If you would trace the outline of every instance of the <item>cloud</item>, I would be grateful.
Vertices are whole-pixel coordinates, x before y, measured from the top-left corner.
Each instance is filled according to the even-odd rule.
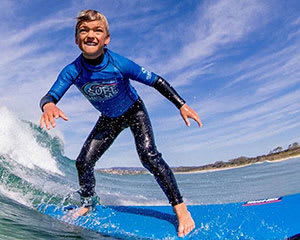
[[[193,36],[189,36],[192,41],[186,43],[184,47],[171,58],[164,67],[164,71],[165,73],[173,71],[175,69],[178,71],[198,61],[202,61],[206,58],[211,56],[215,53],[222,47],[233,44],[238,41],[239,41],[258,28],[263,26],[268,21],[264,16],[268,8],[260,1],[243,1],[239,2],[233,1],[217,1],[215,2],[206,2],[202,5],[198,6],[196,11],[201,13],[195,23],[188,28],[193,30]]]

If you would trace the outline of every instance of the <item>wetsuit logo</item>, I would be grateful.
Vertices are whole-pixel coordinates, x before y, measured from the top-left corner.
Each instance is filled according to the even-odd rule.
[[[150,72],[143,67],[142,66],[141,72],[142,70],[142,73],[146,75],[146,79],[148,80],[151,79],[152,75],[151,72]]]
[[[93,101],[104,101],[112,98],[117,95],[119,91],[118,90],[117,85],[115,81],[110,81],[112,82],[101,83],[97,82],[93,82],[85,84],[82,88],[83,91],[87,98]]]

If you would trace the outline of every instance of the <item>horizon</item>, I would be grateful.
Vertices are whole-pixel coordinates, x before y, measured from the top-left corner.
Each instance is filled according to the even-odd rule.
[[[179,168],[194,168],[205,167],[210,165],[223,164],[230,164],[230,162],[239,160],[243,159],[244,160],[253,160],[262,157],[266,157],[275,155],[279,155],[288,151],[293,151],[296,149],[294,148],[289,148],[289,147],[285,149],[283,148],[278,151],[274,152],[273,151],[280,147],[280,146],[276,148],[267,153],[253,157],[241,156],[231,159],[209,163],[202,165],[194,165],[186,166],[184,165],[172,167],[170,167],[174,169]],[[130,170],[128,169],[139,170],[144,169],[147,173],[147,171],[143,166],[131,167],[124,166],[124,167],[113,166],[108,168],[102,167],[95,169],[98,170],[111,170],[109,169],[116,170],[125,170],[123,169]],[[285,161],[290,159],[299,158],[300,156],[300,155],[292,155],[294,156],[287,155],[286,157],[278,159],[268,160],[260,160],[259,163],[277,161]],[[298,145],[296,150],[300,150],[300,146]],[[242,167],[244,166],[248,166],[248,164],[246,165],[241,164],[240,166]],[[252,162],[254,163],[250,163],[250,164],[254,164],[258,162]],[[218,169],[219,167],[215,168]]]
[[[108,48],[165,78],[198,114],[204,125],[200,130],[192,119],[190,128],[186,127],[176,107],[153,88],[131,81],[145,103],[152,121],[153,129],[158,149],[170,166],[198,166],[236,158],[242,155],[251,157],[263,154],[266,149],[272,149],[299,141],[300,93],[300,2],[296,0],[285,2],[278,0],[248,0],[237,2],[233,0],[205,1],[192,0],[183,2],[172,0],[163,1],[151,0],[146,3],[137,0],[131,1],[104,0],[100,2],[95,0],[78,1],[72,0],[47,2],[40,0],[21,2],[14,0],[2,0],[0,12],[2,38],[0,48],[0,72],[1,76],[0,107],[4,106],[20,118],[38,124],[41,116],[39,101],[51,87],[60,71],[81,53],[74,41],[75,18],[82,9],[97,9],[108,18],[111,38]],[[68,123],[58,119],[56,129],[51,129],[49,134],[60,136],[64,142],[66,156],[72,159],[76,158],[86,138],[100,115],[73,85],[57,105],[69,118]],[[129,129],[124,130],[112,146],[97,163],[96,167],[141,167],[131,133]]]

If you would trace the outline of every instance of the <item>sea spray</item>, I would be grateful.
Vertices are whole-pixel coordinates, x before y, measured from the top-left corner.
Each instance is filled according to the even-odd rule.
[[[55,160],[51,155],[48,148],[43,147],[37,143],[36,139],[33,135],[28,125],[20,120],[12,113],[8,109],[4,107],[0,107],[0,113],[1,117],[0,122],[0,154],[8,156],[19,164],[23,165],[27,168],[31,168],[38,167],[46,171],[58,174],[63,174],[59,169]]]
[[[70,170],[71,160],[63,156],[63,148],[62,141],[56,136],[50,135],[45,131],[41,130],[37,125],[19,119],[5,107],[0,107],[0,113],[2,117],[0,120],[0,194],[29,207],[32,207],[41,202],[47,202],[51,199],[57,202],[61,200],[66,192],[74,189],[73,184],[69,184],[65,171],[66,167]]]

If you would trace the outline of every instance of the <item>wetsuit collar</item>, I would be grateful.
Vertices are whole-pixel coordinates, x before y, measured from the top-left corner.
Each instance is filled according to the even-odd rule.
[[[95,59],[88,59],[83,56],[83,54],[81,54],[81,62],[83,66],[87,69],[91,71],[99,71],[103,69],[107,66],[108,62],[108,58],[106,53],[106,49],[105,49],[103,54],[97,58]]]
[[[96,66],[101,64],[104,58],[104,53],[95,59],[89,59],[85,58],[82,54],[82,57],[85,63],[89,64],[90,65]]]

